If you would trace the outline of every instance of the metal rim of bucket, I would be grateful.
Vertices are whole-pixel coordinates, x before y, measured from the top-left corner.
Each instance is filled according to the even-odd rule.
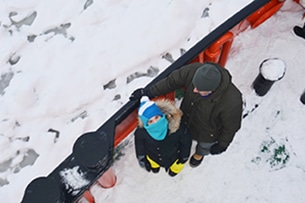
[[[262,61],[259,67],[259,71],[261,75],[265,80],[274,82],[277,81],[281,80],[284,76],[286,72],[286,63],[281,59],[277,57],[273,57],[275,58],[269,58]],[[267,63],[265,62],[269,61],[272,60],[278,60],[282,61],[285,67],[284,66],[284,70],[282,76],[275,80],[271,80],[264,77],[263,73],[262,75],[262,70],[264,63]]]

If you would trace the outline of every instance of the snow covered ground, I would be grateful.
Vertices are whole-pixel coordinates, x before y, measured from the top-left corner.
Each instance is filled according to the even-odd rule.
[[[136,159],[133,155],[134,149],[132,135],[120,161],[115,162],[114,168],[118,177],[117,185],[111,189],[104,189],[98,186],[92,187],[92,193],[96,196],[97,202],[204,202],[230,203],[235,202],[266,202],[270,203],[277,202],[296,202],[301,203],[305,201],[305,190],[303,186],[305,179],[305,156],[303,145],[305,140],[304,131],[305,106],[301,103],[299,99],[305,87],[305,82],[303,78],[305,71],[304,67],[305,61],[304,54],[305,40],[294,35],[292,28],[296,25],[302,26],[303,22],[301,18],[304,10],[300,6],[288,1],[279,13],[254,30],[249,29],[236,37],[226,67],[232,72],[234,81],[243,93],[245,104],[244,117],[242,127],[236,136],[228,151],[221,155],[206,157],[202,165],[194,169],[187,165],[180,175],[175,178],[171,178],[163,171],[159,174],[149,174],[137,167]],[[258,97],[250,86],[258,74],[260,62],[269,58],[279,58],[286,63],[286,72],[283,79],[274,83],[270,90],[264,97]]]
[[[20,2],[16,0],[2,2],[0,8],[0,42],[1,46],[0,111],[0,197],[6,197],[6,202],[20,202],[25,188],[30,181],[36,177],[48,175],[72,150],[72,146],[78,136],[86,132],[95,130],[128,100],[129,95],[135,88],[144,86],[171,63],[163,57],[168,52],[176,59],[181,55],[180,48],[187,50],[208,33],[241,8],[251,2],[238,0],[227,2],[223,0],[209,1],[135,1],[64,1],[34,1]],[[124,156],[114,163],[113,168],[118,178],[115,187],[107,190],[95,185],[91,190],[97,202],[234,202],[305,202],[305,190],[303,186],[305,179],[304,124],[305,107],[298,99],[305,88],[304,73],[304,59],[305,40],[294,35],[292,28],[296,25],[303,25],[302,17],[304,9],[294,2],[289,0],[279,12],[263,24],[253,30],[249,29],[235,37],[226,67],[233,74],[233,80],[243,93],[245,104],[244,117],[241,129],[226,152],[218,156],[207,156],[200,167],[193,169],[188,166],[174,179],[162,171],[157,175],[148,173],[139,167],[135,158],[132,133],[122,144]],[[250,86],[258,73],[259,65],[264,59],[278,57],[286,63],[286,72],[283,78],[275,83],[264,97],[258,97]]]

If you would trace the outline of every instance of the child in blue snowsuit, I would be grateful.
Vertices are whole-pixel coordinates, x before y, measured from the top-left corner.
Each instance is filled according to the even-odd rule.
[[[151,171],[155,173],[159,172],[160,167],[164,167],[170,176],[176,176],[183,168],[185,163],[189,158],[192,140],[185,125],[181,121],[182,111],[174,105],[172,101],[168,100],[157,100],[156,102],[152,101],[146,96],[141,98],[141,102],[138,111],[139,124],[134,134],[136,156],[141,167],[145,168],[147,171]]]

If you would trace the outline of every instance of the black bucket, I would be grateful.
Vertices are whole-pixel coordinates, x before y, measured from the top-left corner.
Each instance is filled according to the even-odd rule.
[[[284,62],[284,61],[281,60],[277,58],[271,58],[263,61],[260,65],[259,69],[259,73],[258,75],[252,84],[253,89],[255,90],[256,94],[260,96],[264,96],[270,89],[274,83],[275,82],[283,78],[285,73],[286,66]]]
[[[109,167],[111,151],[111,148],[108,139],[106,135],[98,132],[90,132],[84,134],[78,138],[73,147],[73,153],[72,153],[77,162],[88,169],[96,171],[100,171]]]
[[[305,91],[304,91],[300,98],[300,100],[304,105],[305,103]]]
[[[48,177],[40,177],[35,179],[27,186],[23,199],[21,203],[32,203],[36,202],[51,203],[61,203],[65,202],[64,200],[64,196],[60,188],[60,184]]]

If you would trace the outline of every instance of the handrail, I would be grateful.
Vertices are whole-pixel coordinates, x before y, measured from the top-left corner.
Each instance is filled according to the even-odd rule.
[[[199,54],[208,47],[219,38],[235,26],[254,12],[269,2],[271,0],[254,0],[254,1],[238,12],[218,27],[211,32],[184,54],[168,67],[145,87],[149,87],[166,77],[173,71],[187,64],[195,58]],[[115,127],[121,122],[131,113],[136,109],[138,105],[138,101],[128,101],[125,105],[120,108],[113,116],[109,118],[108,122],[114,122]],[[97,131],[103,130],[104,126],[103,124]]]
[[[208,61],[217,63],[224,67],[227,60],[227,59],[231,46],[233,42],[234,35],[233,33],[229,31],[221,37],[208,48],[204,51],[204,57],[205,61]]]
[[[183,55],[179,58],[147,85],[146,88],[152,85],[166,77],[173,71],[180,68],[180,67],[189,63],[193,59],[201,52],[207,48],[215,41],[240,22],[249,16],[249,15],[269,2],[269,0],[254,0],[254,1],[238,12],[206,36]],[[102,125],[96,131],[106,133],[114,143],[115,127],[118,125],[135,110],[138,106],[138,101],[129,101],[125,104]],[[78,193],[75,197],[75,199],[79,198],[84,191]],[[95,178],[90,184],[90,185],[94,183],[98,178]],[[102,174],[98,174],[99,178]]]
[[[160,74],[145,87],[148,87],[152,85],[166,77],[173,71],[190,62],[199,54],[207,48],[214,42],[231,29],[254,12],[262,7],[271,0],[255,0],[249,4],[215,29],[195,45],[192,48],[179,58]],[[91,169],[82,168],[82,172],[88,174],[87,179],[89,182],[84,186],[76,191],[66,190],[59,174],[65,169],[73,167],[78,166],[73,153],[72,153],[49,174],[48,177],[57,181],[57,182],[61,188],[64,198],[64,200],[59,200],[58,202],[64,201],[65,202],[75,202],[96,182],[110,166],[113,163],[109,159],[105,168],[93,172],[89,170]],[[138,106],[138,101],[128,101],[103,124],[97,129],[96,133],[102,135],[106,135],[110,144],[109,151],[112,151],[114,147],[115,131],[118,125],[122,123],[127,117],[135,111]],[[39,195],[45,195],[43,194],[36,194]]]

